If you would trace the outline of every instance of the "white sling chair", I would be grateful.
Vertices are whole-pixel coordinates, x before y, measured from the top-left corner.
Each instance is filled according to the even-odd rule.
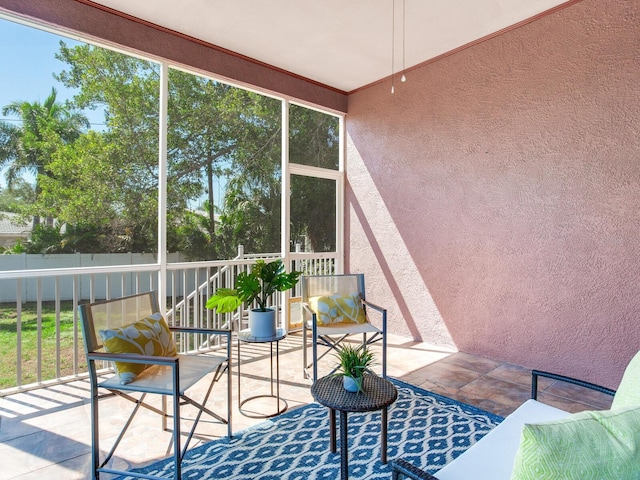
[[[97,480],[101,473],[125,475],[147,478],[162,478],[143,474],[114,470],[107,465],[140,407],[146,408],[162,416],[162,427],[167,431],[167,418],[173,416],[173,456],[175,464],[174,479],[181,479],[181,463],[202,413],[206,413],[219,422],[227,425],[227,435],[231,437],[231,332],[227,330],[167,327],[159,312],[157,297],[154,291],[122,298],[79,305],[79,310],[82,326],[91,386],[92,478]],[[135,406],[108,454],[100,462],[99,429],[99,397],[117,395],[133,402]],[[200,334],[206,349],[200,349],[194,354],[176,354],[172,332],[182,332],[186,334]],[[221,416],[207,408],[206,404],[215,383],[223,377],[226,370],[226,417]],[[184,404],[195,406],[198,410],[183,447],[181,449],[180,410]],[[185,393],[200,380],[210,381],[202,402],[196,402]],[[162,410],[145,402],[145,398],[148,393],[162,395]],[[115,362],[116,374],[105,375],[101,369],[103,362]],[[172,414],[168,414],[166,408],[166,398],[171,396],[173,405]],[[108,394],[99,395],[99,389],[108,390]]]
[[[382,342],[382,376],[386,378],[387,334],[387,313],[385,309],[365,300],[364,274],[301,276],[301,283],[303,310],[312,319],[303,321],[303,360],[305,377],[309,378],[308,368],[312,367],[312,376],[314,383],[318,377],[318,361],[331,352],[338,352],[342,347],[342,342],[347,338],[354,335],[361,335],[361,346],[366,347],[380,341]],[[310,332],[312,339],[312,359],[308,362],[307,353],[307,337]],[[373,310],[380,314],[379,326],[372,324],[369,319]],[[328,348],[318,357],[318,345]]]

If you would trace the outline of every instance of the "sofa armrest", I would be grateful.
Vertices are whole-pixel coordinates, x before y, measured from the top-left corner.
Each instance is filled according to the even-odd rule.
[[[428,473],[423,471],[406,461],[401,459],[396,459],[391,461],[392,473],[392,480],[399,480],[404,477],[399,476],[401,475],[410,478],[414,480],[437,480],[437,478],[433,476]]]
[[[531,398],[535,400],[537,399],[538,387],[538,377],[551,378],[549,379],[557,380],[587,388],[593,390],[613,396],[615,395],[616,391],[605,387],[581,380],[553,373],[536,370],[532,370],[532,381]]]

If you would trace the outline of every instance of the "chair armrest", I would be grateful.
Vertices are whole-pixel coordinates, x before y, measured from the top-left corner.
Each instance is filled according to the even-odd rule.
[[[110,353],[94,352],[87,355],[87,360],[102,361],[111,361],[133,363],[167,365],[172,365],[178,363],[178,357],[165,357],[148,355],[130,354],[118,354]]]
[[[302,308],[306,310],[310,315],[314,315],[315,313],[315,312],[306,302],[302,302]]]
[[[208,340],[214,335],[227,336],[226,350],[227,359],[231,358],[232,329],[221,329],[190,327],[173,326],[168,329],[173,333],[197,334],[206,335]],[[197,354],[205,353],[212,350],[211,346],[205,346],[206,342],[201,344],[195,351],[182,352],[184,353]]]
[[[173,332],[187,333],[200,334],[207,334],[212,335],[210,334],[226,335],[231,337],[231,330],[227,329],[217,329],[205,328],[183,327],[178,327],[172,326],[168,329]]]
[[[361,300],[363,304],[369,307],[382,313],[386,312],[386,309],[370,302],[366,300]]]
[[[551,378],[549,379],[557,380],[576,385],[613,396],[616,394],[616,390],[611,389],[595,384],[581,380],[566,376],[538,370],[532,370],[532,383],[531,398],[535,400],[537,399],[538,381],[538,377]]]
[[[437,480],[437,478],[422,470],[418,468],[406,461],[402,459],[396,459],[391,461],[392,473],[392,480],[398,480],[403,477],[399,477],[400,474],[415,480]]]

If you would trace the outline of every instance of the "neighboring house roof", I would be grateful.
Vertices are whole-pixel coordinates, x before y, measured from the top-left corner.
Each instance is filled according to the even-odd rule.
[[[20,216],[14,213],[6,212],[0,212],[0,236],[23,237],[28,236],[31,231],[31,224],[27,221],[23,221]]]
[[[191,213],[207,218],[209,217],[209,213],[207,211],[200,209],[189,209],[188,211]],[[215,222],[219,222],[220,220],[220,216],[218,213],[214,213],[214,218]]]

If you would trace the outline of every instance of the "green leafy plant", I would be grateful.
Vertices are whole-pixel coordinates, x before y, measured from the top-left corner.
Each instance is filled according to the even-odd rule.
[[[253,266],[250,272],[242,272],[237,276],[235,289],[219,288],[213,296],[208,299],[206,307],[210,309],[214,309],[219,313],[228,313],[237,309],[244,302],[248,308],[254,301],[258,303],[258,310],[263,312],[267,311],[267,303],[270,297],[276,292],[282,292],[293,288],[297,283],[302,272],[294,271],[286,274],[283,261],[279,259],[268,263],[263,260],[258,260]]]
[[[336,368],[335,376],[349,377],[353,378],[358,387],[358,391],[362,391],[362,379],[365,372],[368,368],[374,364],[375,359],[374,354],[365,347],[355,347],[346,343],[335,356],[338,361]]]

